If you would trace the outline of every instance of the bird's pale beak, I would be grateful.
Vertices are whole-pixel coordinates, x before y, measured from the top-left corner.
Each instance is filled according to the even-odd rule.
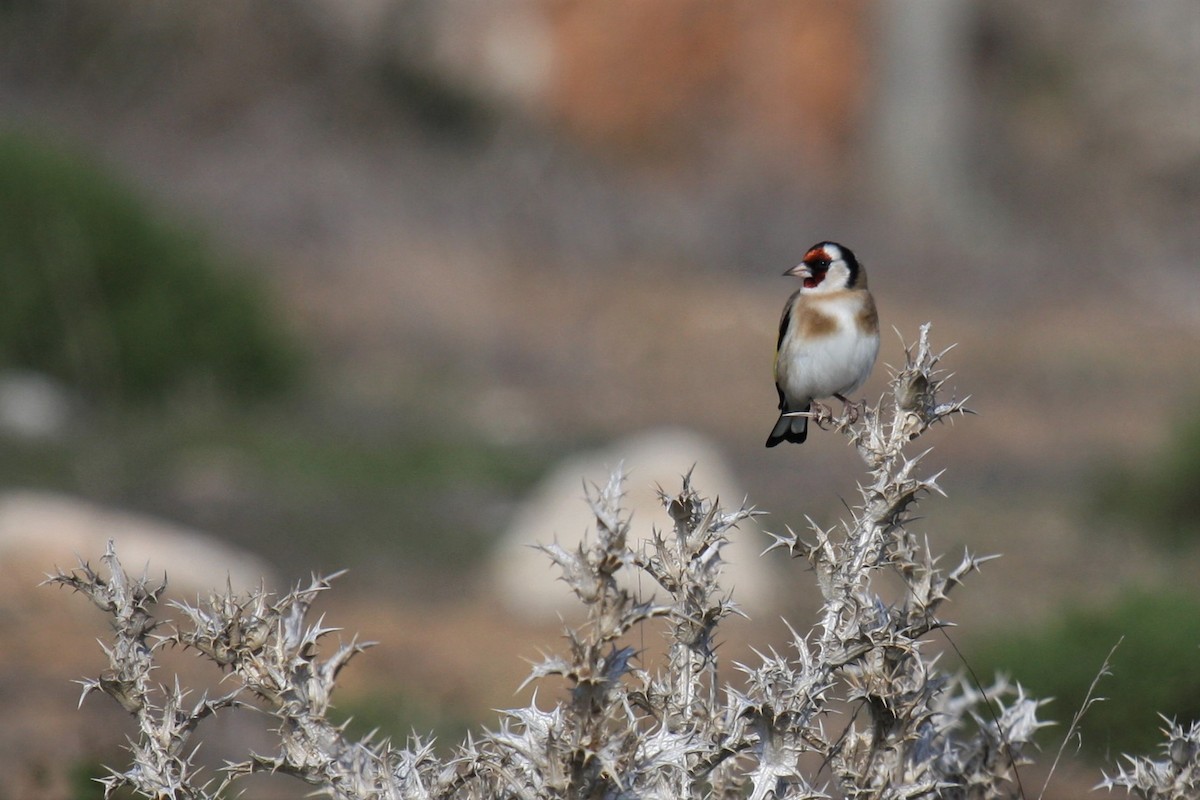
[[[791,277],[812,278],[812,272],[808,265],[803,262],[784,272],[783,275]]]

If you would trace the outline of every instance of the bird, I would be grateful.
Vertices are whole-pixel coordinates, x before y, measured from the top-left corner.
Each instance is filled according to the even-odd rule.
[[[853,405],[846,397],[865,382],[874,365],[879,349],[879,322],[874,298],[868,289],[867,274],[850,249],[833,241],[823,241],[809,248],[800,263],[782,274],[802,279],[802,286],[789,297],[781,315],[774,367],[775,384],[778,394],[780,415],[766,442],[766,447],[773,447],[782,442],[802,443],[807,439],[808,416],[787,416],[796,412],[808,412],[817,398],[836,397],[848,407]]]

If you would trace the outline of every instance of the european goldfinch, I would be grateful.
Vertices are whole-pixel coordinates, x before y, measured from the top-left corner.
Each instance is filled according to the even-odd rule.
[[[802,443],[806,440],[808,417],[786,415],[792,412],[808,412],[816,398],[835,397],[850,405],[847,395],[863,384],[872,370],[879,348],[878,316],[873,298],[867,288],[867,276],[852,252],[840,244],[827,241],[816,244],[808,250],[800,264],[782,274],[802,278],[802,287],[790,296],[782,312],[774,368],[774,373],[781,414],[766,442],[768,448],[784,441]]]

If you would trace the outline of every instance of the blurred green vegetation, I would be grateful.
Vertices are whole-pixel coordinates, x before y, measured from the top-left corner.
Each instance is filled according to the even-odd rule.
[[[106,794],[105,786],[97,779],[109,777],[111,773],[102,760],[88,758],[69,766],[70,800],[130,800],[136,796],[132,790],[124,788]],[[119,756],[115,759],[111,759],[108,763],[122,763]]]
[[[264,289],[246,269],[234,269],[199,233],[169,220],[123,182],[84,156],[54,147],[28,134],[0,131],[0,366],[21,367],[55,376],[96,402],[122,404],[162,399],[182,390],[213,390],[241,400],[275,394],[295,384],[300,353],[276,317]]]
[[[1114,645],[1121,642],[1110,663],[1112,674],[1099,680],[1095,695],[1106,699],[1092,706],[1081,722],[1082,750],[1089,755],[1111,761],[1120,753],[1155,753],[1161,741],[1162,714],[1186,723],[1200,718],[1200,669],[1195,668],[1200,655],[1200,598],[1189,592],[1162,588],[1133,590],[1109,607],[1069,608],[1057,620],[1035,629],[1023,629],[994,636],[988,643],[970,649],[973,667],[981,677],[999,672],[1010,675],[1037,697],[1054,699],[1044,716],[1059,723],[1043,732],[1043,744],[1056,747]]]
[[[68,429],[52,437],[32,439],[0,430],[0,485],[60,491],[106,504],[157,515],[212,532],[264,556],[288,579],[349,566],[368,584],[402,585],[400,591],[437,593],[439,569],[462,570],[483,562],[504,521],[503,506],[532,483],[548,463],[549,454],[482,442],[412,420],[397,410],[385,419],[357,412],[299,377],[301,367],[318,370],[319,352],[301,358],[298,343],[278,321],[264,287],[242,265],[230,264],[199,232],[164,217],[127,185],[84,156],[58,149],[27,134],[0,132],[0,366],[50,374],[85,400]]]
[[[1175,422],[1166,447],[1142,464],[1110,466],[1097,474],[1093,482],[1092,503],[1095,514],[1103,520],[1107,518],[1134,524],[1152,540],[1169,549],[1200,544],[1200,415],[1195,412],[1197,405]]]
[[[446,700],[395,692],[383,694],[375,693],[340,697],[329,718],[335,724],[346,723],[347,736],[354,741],[373,733],[375,739],[390,739],[394,744],[403,745],[414,732],[426,740],[434,736],[444,752],[462,742],[470,730],[477,727],[477,720],[456,714],[447,708]]]
[[[555,455],[534,447],[498,445],[407,426],[387,429],[338,417],[339,409],[321,409],[313,399],[275,407],[181,409],[178,405],[100,419],[56,440],[33,440],[0,434],[0,486],[27,486],[65,492],[115,506],[152,514],[210,531],[264,556],[290,581],[310,573],[351,567],[357,584],[428,596],[461,590],[436,577],[452,569],[458,576],[483,563],[507,520],[507,504],[531,487]]]
[[[380,60],[377,66],[376,82],[384,98],[407,119],[440,143],[467,144],[481,142],[496,126],[495,112],[479,97],[411,58],[406,58],[402,53],[392,52]]]

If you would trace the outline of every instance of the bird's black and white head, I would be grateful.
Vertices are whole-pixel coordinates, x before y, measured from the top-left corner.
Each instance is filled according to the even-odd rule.
[[[835,242],[825,241],[812,246],[805,254],[800,264],[786,271],[783,275],[802,278],[803,284],[803,291],[807,293],[824,293],[840,291],[848,289],[866,289],[866,276],[853,253],[847,248]]]

